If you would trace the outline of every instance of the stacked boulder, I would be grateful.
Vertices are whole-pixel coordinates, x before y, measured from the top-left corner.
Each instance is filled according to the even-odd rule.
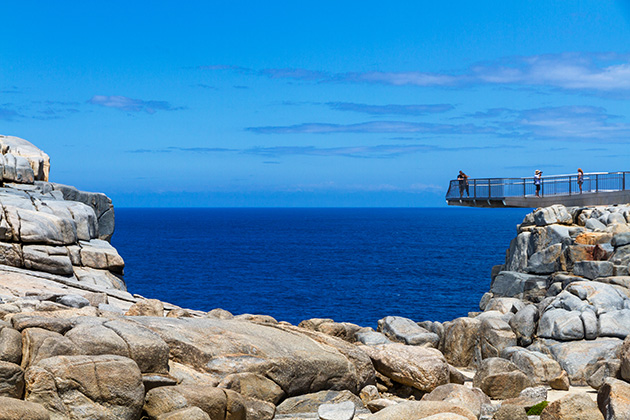
[[[50,163],[47,155],[25,140],[14,137],[0,136],[0,186],[0,265],[36,272],[41,272],[65,277],[72,281],[108,288],[126,290],[122,278],[124,262],[116,250],[108,242],[113,233],[113,207],[110,199],[103,194],[80,192],[76,188],[48,182]]]

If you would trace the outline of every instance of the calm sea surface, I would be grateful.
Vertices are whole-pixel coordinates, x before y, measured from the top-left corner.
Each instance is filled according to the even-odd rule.
[[[477,310],[479,299],[489,288],[491,266],[504,262],[506,249],[528,209],[406,208],[290,208],[164,209],[116,208],[116,230],[112,242],[126,262],[125,279],[130,292],[170,302],[183,307],[207,311],[219,307],[236,314],[247,313],[265,314],[296,324],[305,318],[322,317],[374,327],[380,318],[390,315],[404,316],[416,321],[429,320],[446,321]]]

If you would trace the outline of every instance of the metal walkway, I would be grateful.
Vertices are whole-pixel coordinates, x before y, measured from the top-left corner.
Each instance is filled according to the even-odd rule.
[[[606,205],[630,203],[630,172],[615,172],[585,173],[581,194],[577,181],[577,174],[542,177],[540,197],[535,196],[534,178],[492,178],[468,179],[468,188],[457,180],[450,181],[449,188],[445,198],[449,205],[476,207],[515,207],[534,208],[558,204],[569,206]]]

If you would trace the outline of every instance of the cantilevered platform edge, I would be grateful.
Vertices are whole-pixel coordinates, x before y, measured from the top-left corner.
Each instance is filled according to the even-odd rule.
[[[568,207],[579,206],[609,205],[630,203],[630,190],[614,191],[608,192],[604,191],[570,195],[557,195],[538,197],[533,196],[511,197],[471,198],[467,197],[459,198],[451,198],[447,199],[448,205],[470,207],[477,207],[500,208],[510,207],[517,208],[531,208],[544,207],[556,204],[561,204]]]

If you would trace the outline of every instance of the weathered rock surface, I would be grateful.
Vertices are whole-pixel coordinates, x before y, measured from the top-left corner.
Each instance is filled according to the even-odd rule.
[[[172,415],[183,410],[197,407],[207,414],[211,419],[224,420],[246,420],[246,409],[243,401],[239,394],[229,390],[210,387],[203,387],[187,386],[177,385],[179,386],[161,387],[153,389],[146,394],[146,401],[144,405],[144,409],[150,419],[156,419],[166,415]]]
[[[422,345],[434,347],[438,347],[440,339],[438,335],[427,330],[419,326],[414,322],[408,318],[392,316],[389,316],[378,321],[378,330],[394,341],[410,345]]]
[[[371,358],[377,371],[394,381],[428,393],[440,385],[448,383],[449,379],[449,366],[441,352],[436,349],[392,343],[383,345],[361,347]]]
[[[42,405],[18,399],[0,396],[0,420],[14,420],[18,419],[31,420],[50,420],[50,416],[49,413]]]
[[[448,413],[456,414],[469,420],[475,420],[478,418],[469,410],[459,405],[446,402],[430,401],[407,401],[386,408],[371,416],[369,420],[389,420],[412,419],[420,419],[439,414]]]
[[[542,412],[540,418],[542,420],[604,420],[604,417],[599,410],[597,405],[590,397],[585,394],[572,394],[557,400],[549,404]]]
[[[484,359],[480,365],[473,379],[473,386],[480,388],[485,394],[494,399],[505,399],[517,397],[522,390],[533,385],[531,379],[524,373],[513,363],[502,358],[494,357],[495,358]]]
[[[422,397],[422,401],[439,401],[448,402],[461,405],[471,410],[476,417],[479,417],[481,413],[481,406],[484,404],[490,404],[491,402],[490,398],[484,394],[482,390],[478,388],[470,388],[463,385],[450,383],[450,384],[441,385]]]
[[[625,419],[630,417],[630,384],[624,381],[612,378],[608,378],[604,382],[602,386],[600,387],[597,398],[597,404],[605,419],[610,420],[618,420]]]
[[[213,376],[219,381],[231,374],[247,372],[263,374],[281,387],[289,397],[329,389],[347,389],[357,393],[365,386],[374,382],[374,370],[366,354],[357,350],[353,353],[343,353],[337,348],[323,344],[306,336],[292,333],[277,327],[234,320],[224,320],[216,319],[135,317],[135,321],[157,333],[169,346],[171,359]],[[344,341],[340,339],[336,344],[341,346]]]
[[[52,419],[81,418],[102,418],[135,419],[139,416],[144,400],[144,390],[141,373],[134,361],[124,357],[108,355],[104,356],[58,356],[45,359],[28,368],[26,372],[26,400],[40,404],[49,411]]]

